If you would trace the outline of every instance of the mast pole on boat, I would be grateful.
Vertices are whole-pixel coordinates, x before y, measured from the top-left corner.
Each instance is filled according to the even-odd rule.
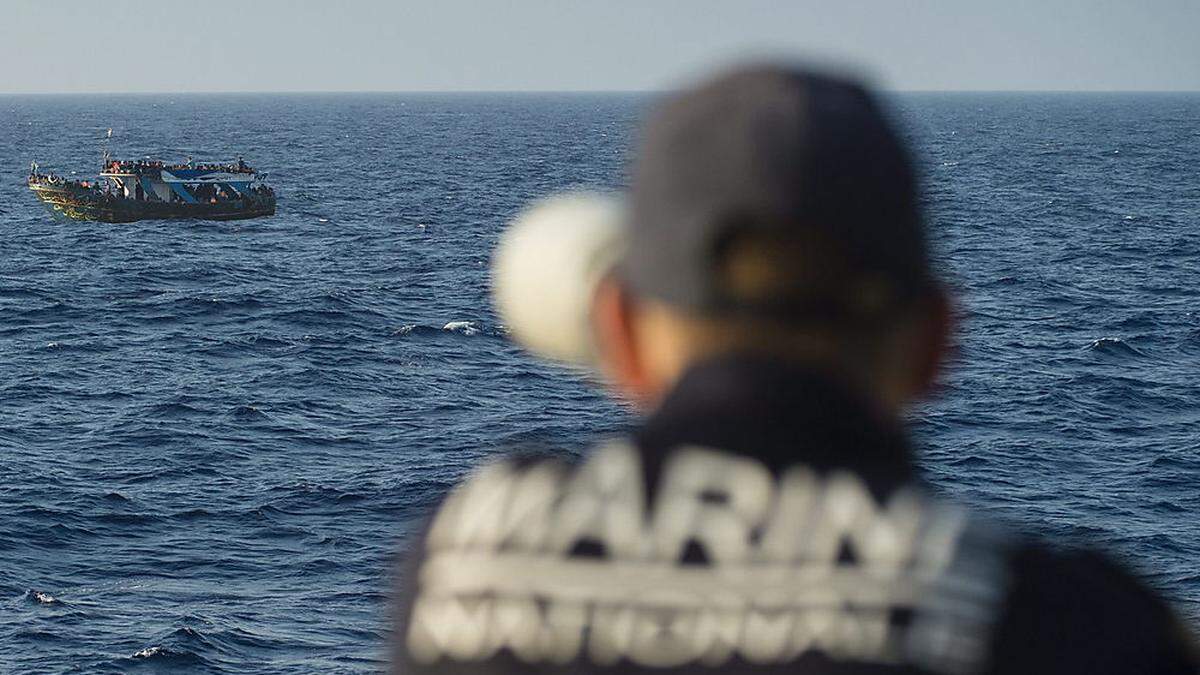
[[[102,171],[106,171],[109,164],[110,158],[109,144],[113,130],[112,128],[108,128],[102,143]]]

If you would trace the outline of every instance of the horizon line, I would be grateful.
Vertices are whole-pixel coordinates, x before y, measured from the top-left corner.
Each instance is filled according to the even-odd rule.
[[[609,94],[664,94],[675,90],[665,89],[394,89],[371,89],[283,90],[206,90],[188,91],[166,90],[128,91],[0,91],[0,96],[75,96],[156,95],[304,95],[357,94],[374,95],[399,94],[456,94],[469,95],[492,94],[580,94],[584,95]],[[909,89],[884,87],[876,90],[890,94],[955,94],[964,93],[987,94],[1189,94],[1200,93],[1200,89],[989,89],[982,88],[950,89],[915,88]]]

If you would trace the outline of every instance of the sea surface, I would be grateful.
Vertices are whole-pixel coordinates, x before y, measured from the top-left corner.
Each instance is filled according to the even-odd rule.
[[[380,95],[0,96],[0,672],[360,673],[385,668],[389,596],[406,535],[442,493],[475,464],[511,449],[532,446],[575,454],[634,419],[583,378],[535,361],[511,343],[488,303],[488,256],[505,221],[531,199],[562,188],[620,188],[646,95]],[[1200,95],[901,94],[892,101],[923,166],[936,260],[958,295],[958,346],[940,395],[911,415],[928,476],[940,491],[1060,544],[1107,546],[1171,598],[1192,622],[1200,614]],[[115,225],[56,221],[23,186],[28,163],[84,178],[96,174],[107,128],[114,156],[245,161],[267,172],[280,197],[276,217],[233,223],[164,221]]]

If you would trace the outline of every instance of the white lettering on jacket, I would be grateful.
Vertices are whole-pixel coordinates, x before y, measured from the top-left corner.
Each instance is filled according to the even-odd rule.
[[[406,638],[409,654],[420,662],[485,660],[506,649],[524,662],[568,663],[578,658],[613,666],[624,660],[644,666],[720,665],[736,657],[755,664],[783,664],[816,649],[834,658],[885,664],[913,664],[942,673],[970,673],[980,666],[1003,589],[1002,554],[984,529],[970,525],[962,511],[931,500],[912,488],[899,489],[880,505],[858,476],[844,471],[820,475],[800,465],[776,478],[757,460],[693,446],[674,451],[664,466],[653,504],[648,506],[639,455],[628,445],[603,446],[573,473],[550,461],[519,467],[510,461],[489,465],[458,487],[442,505],[428,531]],[[586,557],[569,554],[581,541],[601,546],[604,554]],[[691,545],[701,548],[708,564],[684,564],[681,559]]]

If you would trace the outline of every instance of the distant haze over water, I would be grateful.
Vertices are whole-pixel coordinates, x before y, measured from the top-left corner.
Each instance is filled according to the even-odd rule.
[[[345,3],[280,0],[207,0],[201,8],[191,3],[147,3],[131,0],[79,3],[8,0],[0,27],[0,62],[13,65],[0,78],[0,92],[265,91],[639,91],[663,88],[731,61],[767,57],[816,59],[863,69],[881,84],[907,90],[1200,90],[1199,3],[1188,0],[1147,0],[1097,3],[1084,0],[977,0],[888,2],[877,0],[674,0],[598,2],[583,0],[524,0],[517,2],[355,0]]]
[[[535,446],[578,455],[589,442],[626,428],[631,418],[587,381],[535,361],[511,344],[488,304],[487,259],[505,220],[532,198],[569,187],[621,187],[635,125],[648,99],[645,95],[377,95],[0,96],[0,427],[0,671],[124,672],[142,667],[228,673],[377,672],[386,654],[387,606],[397,554],[427,508],[471,467],[508,449]],[[1109,546],[1173,597],[1191,620],[1200,619],[1200,453],[1200,390],[1200,293],[1195,262],[1200,254],[1200,95],[903,94],[892,97],[922,161],[936,259],[961,299],[960,346],[940,395],[911,416],[928,477],[938,490],[969,501],[990,515],[1055,541]],[[55,221],[22,184],[30,160],[58,173],[96,174],[105,129],[116,156],[245,161],[269,173],[279,195],[278,216],[235,223],[155,222],[115,225]]]

